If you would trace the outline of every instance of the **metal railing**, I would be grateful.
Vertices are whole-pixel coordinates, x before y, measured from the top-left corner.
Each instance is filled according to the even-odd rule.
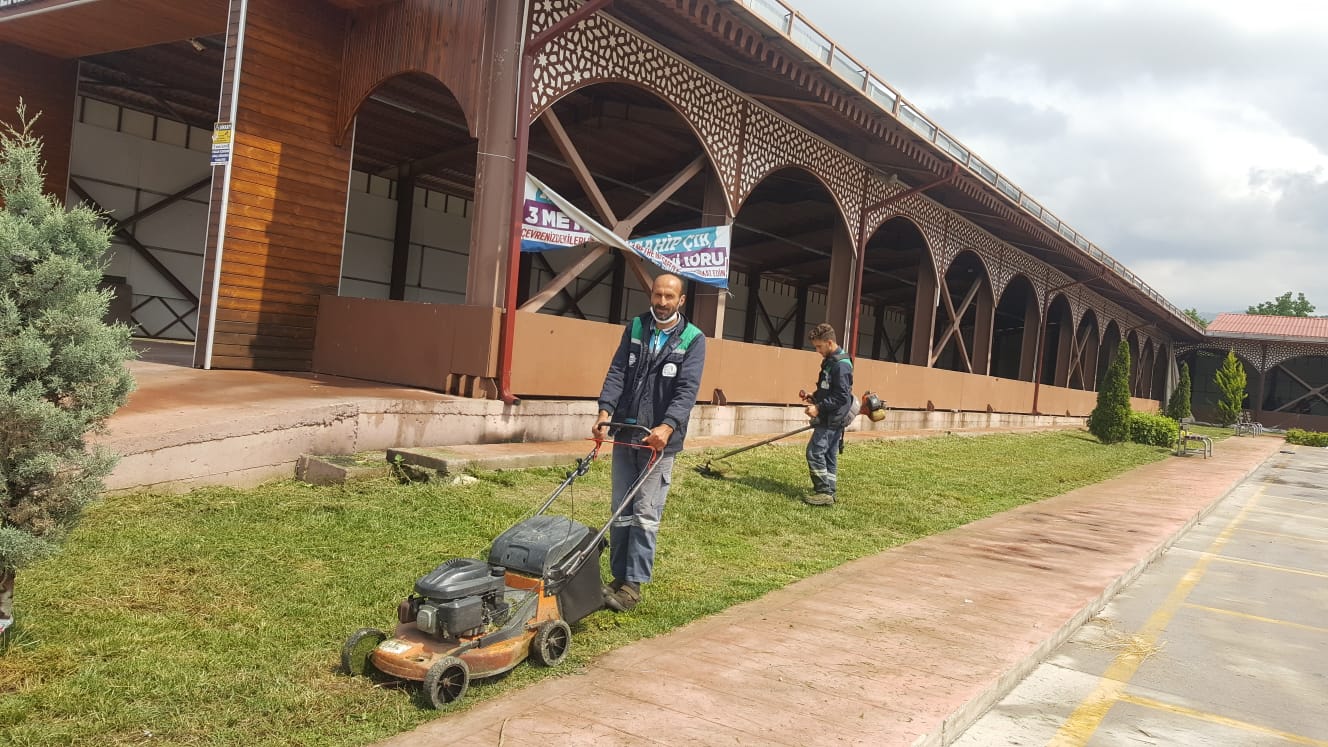
[[[980,159],[966,146],[928,118],[891,86],[840,47],[831,38],[820,31],[784,0],[734,0],[767,26],[803,50],[844,81],[859,91],[879,108],[907,126],[972,173],[995,188],[1018,207],[1045,225],[1196,331],[1203,331],[1194,321],[1122,264],[1058,218],[1015,184]]]

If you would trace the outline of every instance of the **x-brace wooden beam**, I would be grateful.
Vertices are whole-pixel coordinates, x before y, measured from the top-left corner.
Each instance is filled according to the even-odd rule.
[[[755,306],[770,333],[767,342],[781,348],[782,344],[779,339],[779,335],[783,330],[788,321],[778,327],[774,324],[771,317],[759,297],[754,297]]]
[[[962,360],[968,373],[972,373],[972,362],[962,335],[959,331],[962,319],[981,287],[981,280],[976,280],[968,291],[957,312],[953,304],[945,277],[938,278],[940,289],[940,295],[950,319],[947,329],[935,346],[929,362],[929,367],[933,366],[944,350],[949,340],[953,336],[959,349]]]
[[[1311,397],[1316,396],[1328,403],[1328,398],[1325,394],[1328,389],[1328,384],[1317,387],[1313,387],[1291,371],[1285,365],[1279,364],[1275,367],[1293,379],[1308,391],[1299,397],[1284,404],[1274,410],[1274,412],[1283,412],[1288,410],[1292,406]]]
[[[583,320],[587,318],[583,311],[579,308],[578,301],[579,299],[567,291],[566,287],[558,289],[558,295],[567,300],[567,305],[564,311],[570,311]],[[541,253],[535,253],[533,257],[533,261],[540,265],[542,269],[552,275],[557,276],[558,274],[546,257]]]
[[[1082,325],[1082,340],[1078,332],[1072,336],[1072,342],[1070,354],[1070,361],[1071,383],[1073,374],[1079,374],[1080,385],[1086,389],[1089,384],[1089,375],[1085,369],[1086,359],[1084,353],[1088,350],[1087,342],[1093,330],[1086,325]]]
[[[699,156],[687,165],[625,218],[620,221],[608,204],[590,171],[553,110],[549,109],[541,117],[566,161],[603,220],[616,235],[626,239],[640,222],[653,213],[705,167],[705,155]],[[610,252],[610,247],[598,245],[592,248],[580,259],[554,278],[519,308],[523,311],[538,311],[600,258]],[[627,267],[642,290],[649,293],[653,282],[640,257],[632,255],[627,258]]]
[[[114,234],[126,242],[165,279],[190,302],[197,304],[199,300],[195,292],[180,280],[118,221],[107,214],[104,208],[75,180],[70,178],[69,185],[79,196],[101,214]],[[127,220],[142,219],[137,213],[135,216],[130,216]]]

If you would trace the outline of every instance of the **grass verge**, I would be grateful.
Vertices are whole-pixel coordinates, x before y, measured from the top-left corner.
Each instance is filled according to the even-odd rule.
[[[247,491],[208,488],[183,496],[133,495],[110,498],[90,508],[63,555],[19,574],[17,593],[19,623],[0,659],[0,744],[350,745],[384,738],[436,717],[413,688],[382,687],[334,673],[341,641],[354,629],[370,624],[390,631],[396,605],[417,578],[448,557],[481,556],[491,539],[523,516],[562,479],[562,469],[479,474],[480,482],[469,486],[399,485],[386,481],[324,489],[286,481]],[[800,447],[763,447],[721,464],[725,479],[706,479],[692,471],[707,455],[690,453],[679,458],[659,543],[655,582],[647,587],[645,601],[631,614],[595,613],[576,627],[570,661],[554,671],[523,665],[501,681],[471,687],[468,706],[543,677],[574,671],[605,651],[655,635],[847,561],[1103,479],[1167,455],[1166,449],[1129,444],[1104,447],[1082,431],[853,443],[841,459],[841,503],[830,509],[806,507],[798,499],[809,487]],[[608,464],[603,461],[553,508],[594,525],[607,514]]]

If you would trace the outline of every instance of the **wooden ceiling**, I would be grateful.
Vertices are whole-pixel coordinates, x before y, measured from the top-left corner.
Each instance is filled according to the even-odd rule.
[[[70,59],[122,50],[140,48],[184,39],[223,34],[227,24],[229,0],[191,0],[165,3],[160,0],[104,0],[74,5],[68,0],[41,0],[0,11],[0,42],[20,46],[55,58]],[[43,12],[65,4],[73,6],[53,12]]]

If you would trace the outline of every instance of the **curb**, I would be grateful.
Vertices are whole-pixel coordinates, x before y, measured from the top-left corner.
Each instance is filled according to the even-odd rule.
[[[994,685],[959,707],[934,730],[917,738],[912,747],[944,747],[957,739],[994,705],[1004,698],[1055,650],[1105,607],[1120,590],[1131,583],[1168,550],[1187,532],[1211,513],[1241,485],[1278,453],[1274,451],[1241,475],[1220,495],[1196,512],[1175,531],[1129,569],[1109,584],[1101,593],[1082,608],[1055,632],[1041,643],[1019,663],[999,677]]]

